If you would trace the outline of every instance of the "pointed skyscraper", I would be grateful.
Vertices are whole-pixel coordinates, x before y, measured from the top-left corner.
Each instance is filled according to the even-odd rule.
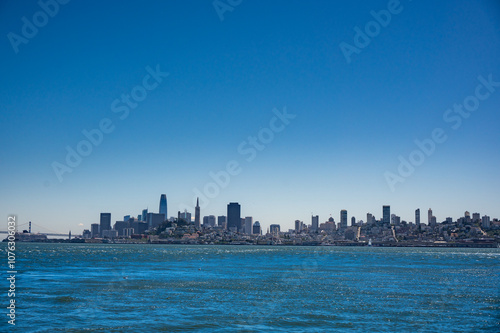
[[[167,201],[166,194],[161,194],[160,202],[159,207],[159,212],[160,214],[164,214],[166,220],[168,219],[167,210]]]
[[[200,222],[200,211],[199,202],[199,198],[197,198],[197,203],[195,209],[195,226],[196,228],[200,228],[201,227]]]

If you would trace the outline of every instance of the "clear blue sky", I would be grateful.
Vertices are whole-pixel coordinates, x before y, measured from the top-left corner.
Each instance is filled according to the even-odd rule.
[[[226,215],[226,205],[233,200],[242,204],[242,214],[260,221],[265,229],[272,223],[280,223],[284,229],[292,228],[295,219],[310,223],[311,213],[318,214],[322,223],[331,215],[338,221],[340,209],[347,209],[350,216],[365,220],[368,211],[380,219],[384,203],[405,220],[414,221],[414,209],[421,208],[423,217],[431,206],[438,220],[462,216],[465,210],[500,218],[500,151],[500,87],[495,88],[456,130],[443,118],[447,110],[475,93],[479,75],[500,82],[500,4],[492,0],[468,1],[402,1],[388,24],[373,32],[370,43],[346,60],[340,46],[343,41],[354,47],[355,27],[374,27],[371,11],[387,10],[389,1],[245,1],[218,16],[212,1],[72,1],[60,6],[53,17],[37,13],[42,10],[36,1],[10,1],[0,3],[0,120],[2,124],[0,166],[0,210],[6,222],[7,214],[16,213],[21,223],[30,221],[54,231],[79,233],[99,220],[99,212],[111,212],[113,222],[128,214],[138,215],[144,207],[157,212],[161,192],[167,194],[169,214],[174,217],[179,209],[194,205],[194,188],[202,190],[211,180],[209,173],[225,169],[228,161],[237,160],[242,170],[203,207],[201,215]],[[107,117],[115,130],[103,135],[102,142],[60,181],[53,169],[54,162],[65,164],[67,145],[73,149],[85,138],[81,131],[95,129]],[[407,159],[417,147],[413,140],[429,139],[434,128],[442,128],[446,137],[414,172],[391,189],[386,180],[386,172],[397,174],[400,155]],[[284,108],[295,116],[249,163],[238,150],[239,145],[269,126],[275,108],[281,112]],[[123,119],[111,108],[114,101],[143,83],[148,67],[170,73]],[[33,23],[34,16],[41,27],[22,41],[24,20]]]

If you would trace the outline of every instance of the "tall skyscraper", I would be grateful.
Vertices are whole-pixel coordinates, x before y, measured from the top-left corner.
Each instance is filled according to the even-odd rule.
[[[245,233],[248,234],[252,234],[253,222],[253,218],[251,217],[245,217]]]
[[[367,223],[372,224],[370,223],[374,223],[374,219],[372,214],[371,213],[367,213]]]
[[[295,233],[298,234],[302,232],[303,228],[303,221],[297,220],[295,222]]]
[[[159,214],[164,214],[166,220],[168,218],[167,209],[167,201],[166,194],[161,194],[160,202],[159,207]]]
[[[351,226],[355,226],[356,224],[356,218],[353,216],[351,219]]]
[[[311,228],[313,232],[317,232],[319,227],[319,217],[317,214],[316,216],[312,216],[312,228]]]
[[[141,221],[145,221],[144,222],[147,220],[148,209],[143,209],[142,212],[141,217]]]
[[[347,210],[341,210],[340,213],[340,224],[341,228],[346,229],[348,225],[348,221]]]
[[[201,228],[200,213],[199,198],[197,198],[197,203],[195,209],[195,227],[199,229]]]
[[[484,215],[482,218],[482,227],[485,229],[489,229],[491,227],[490,220],[490,216]]]
[[[91,224],[91,238],[95,238],[100,236],[99,228],[99,224],[98,223],[95,223]]]
[[[252,233],[255,234],[260,235],[262,232],[261,228],[260,223],[259,221],[256,221],[253,226],[253,230]]]
[[[218,216],[217,220],[218,226],[224,228],[222,229],[226,229],[227,225],[226,216]]]
[[[420,209],[416,209],[415,212],[415,222],[417,226],[420,225]]]
[[[433,213],[431,208],[429,208],[428,211],[428,225],[431,225],[432,223],[432,219]]]
[[[111,230],[111,213],[101,213],[100,216],[100,231],[101,237],[102,237],[105,231]]]
[[[241,206],[236,202],[232,202],[234,203],[229,203],[227,207],[227,229],[234,232],[237,232],[240,226],[241,222]]]
[[[383,208],[383,223],[386,224],[390,224],[390,216],[391,218],[390,210],[390,206],[388,205],[384,205]]]

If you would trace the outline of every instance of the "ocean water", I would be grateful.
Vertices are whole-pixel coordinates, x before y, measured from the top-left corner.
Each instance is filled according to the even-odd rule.
[[[369,247],[189,246],[161,245],[67,244],[17,243],[16,331],[21,332],[340,332],[500,332],[500,249],[377,248]],[[0,327],[8,328],[5,315]],[[6,257],[4,245],[1,252]]]

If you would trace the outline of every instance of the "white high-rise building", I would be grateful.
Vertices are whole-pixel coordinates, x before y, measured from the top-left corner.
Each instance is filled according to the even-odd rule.
[[[245,217],[245,233],[248,234],[252,234],[253,222],[253,218],[251,217]]]

